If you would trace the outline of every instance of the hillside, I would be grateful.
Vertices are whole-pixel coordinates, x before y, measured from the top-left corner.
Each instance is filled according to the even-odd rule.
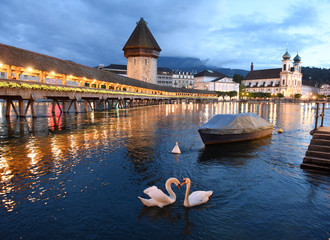
[[[317,84],[318,88],[319,87],[323,84],[326,83],[330,84],[330,69],[323,68],[307,67],[302,67],[303,81],[304,84],[307,84],[315,86],[316,82]]]
[[[180,70],[196,72],[196,73],[204,70],[211,69],[222,73],[226,75],[231,77],[235,74],[239,74],[245,77],[248,72],[249,71],[239,69],[221,68],[213,66],[207,65],[202,61],[198,58],[184,57],[160,57],[159,56],[157,65],[160,67],[165,67],[169,68],[173,70],[180,69]]]
[[[245,77],[249,71],[238,69],[222,68],[208,65],[204,62],[198,58],[186,57],[158,57],[158,67],[166,67],[174,70],[178,69],[186,71],[198,72],[209,69],[217,71],[222,73],[230,77],[233,77],[235,73],[241,75]],[[302,67],[303,79],[303,83],[309,85],[315,86],[316,83],[318,87],[319,86],[325,83],[330,83],[330,69],[310,67]]]

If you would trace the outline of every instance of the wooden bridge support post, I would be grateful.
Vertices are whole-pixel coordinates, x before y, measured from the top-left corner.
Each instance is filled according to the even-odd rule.
[[[52,113],[55,114],[55,112],[56,104],[59,108],[61,114],[62,112],[62,110],[60,105],[57,99],[53,99]]]
[[[15,106],[12,101],[11,99],[7,99],[6,110],[6,117],[10,117],[10,110],[12,106],[14,110],[17,117],[18,117],[18,113]]]
[[[88,100],[85,99],[84,104],[84,111],[87,112],[88,108]]]
[[[62,103],[62,110],[65,114],[66,113],[68,112],[66,108],[66,100],[63,100]]]
[[[9,117],[10,116],[10,112],[11,104],[12,104],[11,100],[8,99],[6,102],[6,117]]]
[[[24,117],[25,116],[23,110],[24,104],[23,99],[19,99],[19,117]]]
[[[35,101],[33,96],[31,96],[31,97],[28,101],[25,111],[24,116],[28,115],[27,114],[28,108],[30,107],[31,109],[31,113],[33,118],[36,118],[37,117],[36,114],[34,106],[34,103]]]

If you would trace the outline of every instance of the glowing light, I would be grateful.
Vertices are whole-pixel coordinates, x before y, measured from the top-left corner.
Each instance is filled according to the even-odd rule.
[[[30,67],[28,67],[28,71],[31,72],[32,72],[33,69]]]
[[[55,75],[55,72],[53,71],[52,70],[51,75]]]
[[[4,64],[0,63],[0,67],[3,67],[3,65]]]

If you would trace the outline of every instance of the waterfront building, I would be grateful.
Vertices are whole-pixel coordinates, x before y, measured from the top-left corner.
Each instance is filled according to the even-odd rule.
[[[172,70],[168,68],[158,67],[157,70],[157,83],[158,85],[172,87],[173,83],[173,74]]]
[[[127,77],[137,79],[145,82],[157,84],[157,59],[161,50],[161,49],[147,26],[147,23],[141,18],[136,27],[123,48],[124,55],[127,59]]]
[[[198,73],[194,75],[194,81],[195,79],[194,88],[196,89],[225,92],[236,91],[239,95],[239,83],[234,82],[233,79],[219,72],[211,70],[205,70],[203,71]]]
[[[325,96],[330,96],[330,85],[328,84],[322,84],[320,88],[318,94]]]
[[[301,57],[297,54],[293,60],[292,66],[291,63],[291,57],[287,50],[282,58],[282,68],[269,69],[259,70],[255,70],[252,62],[250,71],[241,83],[245,86],[245,92],[260,92],[274,94],[282,93],[286,97],[293,97],[297,94],[302,94],[302,84],[301,61]]]
[[[319,89],[317,86],[307,82],[303,82],[301,96],[302,94],[301,99],[308,100],[316,99]]]
[[[171,86],[178,88],[194,88],[194,74],[193,72],[178,70],[174,70],[173,73],[173,85]]]

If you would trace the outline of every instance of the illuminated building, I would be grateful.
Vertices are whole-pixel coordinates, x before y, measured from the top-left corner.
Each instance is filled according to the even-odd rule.
[[[205,70],[196,74],[195,73],[194,80],[195,78],[194,88],[197,89],[205,90],[214,91],[226,92],[235,91],[239,94],[239,83],[235,83],[231,78],[219,72],[211,70]]]
[[[274,94],[282,93],[286,97],[293,97],[297,94],[302,94],[302,84],[301,61],[301,57],[297,54],[293,60],[292,66],[291,63],[291,57],[287,50],[282,58],[282,68],[269,69],[261,70],[253,70],[253,63],[251,63],[251,70],[244,79],[242,83],[246,87],[245,92],[260,92]]]

